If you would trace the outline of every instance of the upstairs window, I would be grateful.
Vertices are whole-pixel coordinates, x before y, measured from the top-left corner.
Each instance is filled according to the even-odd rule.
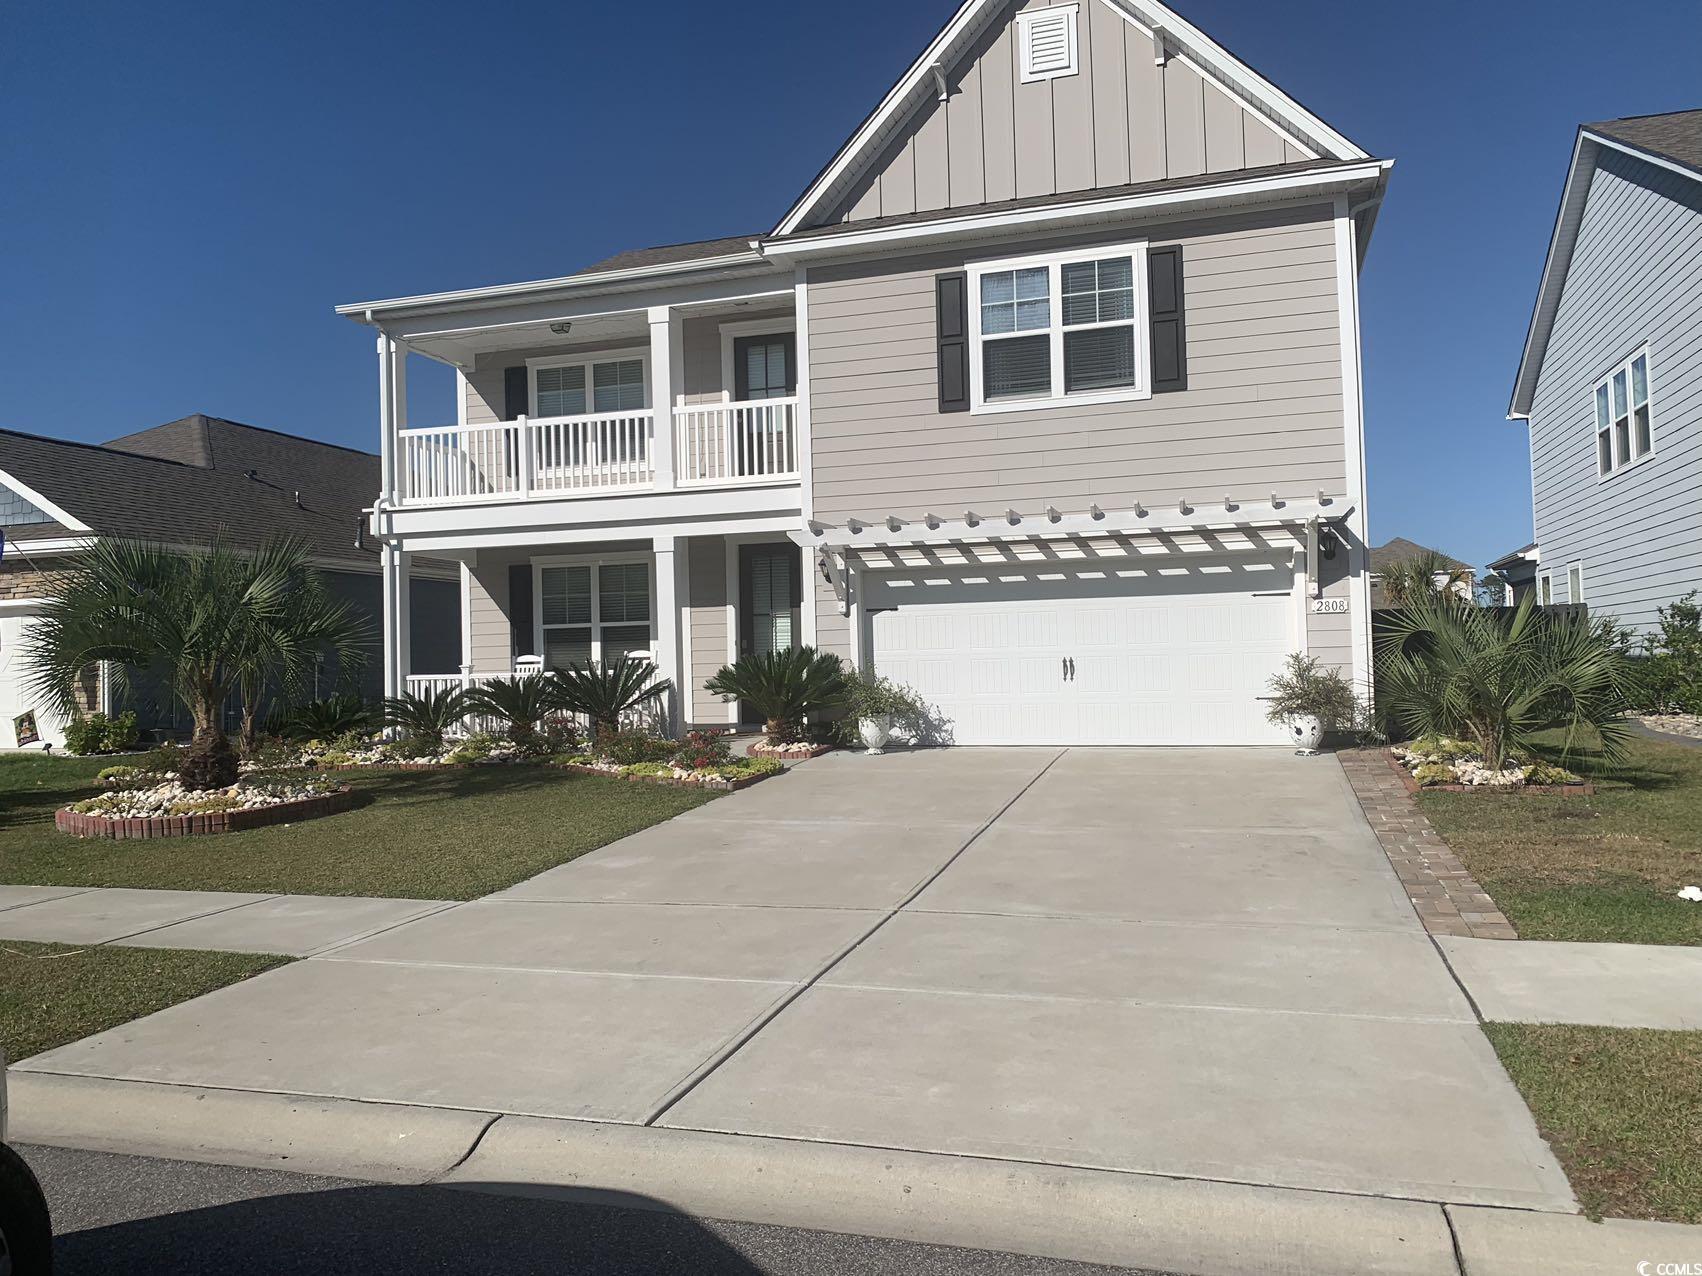
[[[1078,74],[1077,4],[1068,4],[1024,12],[1017,17],[1022,82],[1027,83]]]
[[[970,268],[973,304],[972,411],[995,411],[1141,398],[1150,394],[1145,244],[1078,251],[1041,258],[987,262]]]
[[[620,358],[566,357],[529,361],[532,379],[532,416],[542,418],[643,410],[647,405],[646,368],[642,355]]]
[[[1652,425],[1648,351],[1643,350],[1612,371],[1594,387],[1593,399],[1598,475],[1604,478],[1652,453]]]

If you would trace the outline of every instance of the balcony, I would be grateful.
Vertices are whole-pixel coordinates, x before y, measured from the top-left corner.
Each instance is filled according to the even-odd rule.
[[[397,430],[396,497],[401,507],[427,507],[489,502],[552,500],[682,488],[747,487],[798,481],[801,458],[795,397],[675,407],[663,437],[673,437],[672,481],[659,480],[657,465],[657,412],[650,410],[514,420],[486,424]]]

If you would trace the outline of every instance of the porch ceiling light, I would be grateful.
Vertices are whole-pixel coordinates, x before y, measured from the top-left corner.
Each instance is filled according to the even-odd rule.
[[[564,321],[549,324],[550,330],[554,334],[566,336],[570,333],[572,326],[571,321]]]

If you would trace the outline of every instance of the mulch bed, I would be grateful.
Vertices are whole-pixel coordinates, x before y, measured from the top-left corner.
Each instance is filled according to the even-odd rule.
[[[1488,793],[1526,795],[1571,796],[1593,796],[1596,791],[1595,784],[1586,781],[1573,784],[1555,785],[1474,785],[1457,784],[1420,785],[1412,774],[1390,750],[1384,755],[1411,795],[1423,791],[1457,793]]]
[[[781,772],[746,776],[732,779],[721,777],[706,777],[702,779],[685,779],[664,775],[624,774],[571,763],[555,763],[559,769],[585,774],[632,781],[652,783],[687,789],[708,789],[716,791],[736,791],[748,787]]]
[[[110,818],[96,814],[84,814],[64,807],[55,813],[55,827],[61,832],[81,837],[94,837],[115,840],[149,839],[236,832],[278,824],[298,822],[345,811],[354,804],[354,790],[345,786],[331,793],[263,807],[173,816]]]

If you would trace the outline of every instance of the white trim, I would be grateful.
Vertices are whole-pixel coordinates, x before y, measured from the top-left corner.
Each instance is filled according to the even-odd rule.
[[[1592,458],[1597,466],[1597,483],[1605,483],[1654,458],[1657,453],[1655,442],[1655,401],[1654,368],[1649,342],[1645,342],[1611,365],[1601,376],[1590,382],[1588,411]],[[1641,454],[1636,454],[1637,431],[1635,394],[1632,367],[1639,359],[1644,363],[1646,396],[1643,405],[1649,416],[1650,447]],[[1627,458],[1618,462],[1617,416],[1612,399],[1613,380],[1623,372],[1626,378]],[[1600,446],[1603,429],[1599,426],[1596,408],[1598,393],[1604,390],[1608,397],[1608,419],[1605,431],[1608,437],[1610,468],[1602,471]]]
[[[604,627],[600,614],[600,569],[605,566],[644,564],[647,568],[649,625],[649,645],[653,653],[658,642],[657,558],[653,548],[647,551],[635,551],[617,554],[602,553],[534,556],[530,558],[533,588],[533,654],[545,658],[544,629],[589,629],[592,661],[602,660],[602,631]],[[543,613],[542,573],[548,567],[590,567],[591,620],[585,625],[561,624],[544,625]],[[612,627],[629,627],[635,622],[614,622]]]
[[[1582,604],[1585,600],[1585,591],[1584,568],[1582,560],[1575,560],[1567,564],[1566,573],[1568,596],[1567,602],[1573,605]],[[1576,571],[1577,589],[1573,589],[1573,575]]]
[[[5,548],[8,553],[14,550],[27,560],[37,556],[47,557],[68,555],[79,552],[93,545],[98,537],[91,535],[82,537],[58,537],[35,540],[20,540],[6,537]]]
[[[971,416],[1039,409],[1049,409],[1151,399],[1150,312],[1148,295],[1147,240],[1100,245],[1015,258],[989,258],[966,262],[970,314],[969,333]],[[981,330],[981,286],[984,275],[1044,267],[1048,271],[1049,327],[992,336],[994,342],[1044,334],[1050,337],[1051,393],[1046,396],[985,400],[983,350],[988,337]],[[1061,269],[1064,264],[1127,256],[1131,259],[1132,316],[1129,320],[1066,327],[1064,320]],[[1064,337],[1067,332],[1129,326],[1133,336],[1135,382],[1131,387],[1071,394],[1065,390]]]
[[[795,203],[772,233],[781,237],[795,232],[813,213],[838,195],[840,184],[856,167],[876,154],[901,123],[899,117],[914,108],[918,90],[932,80],[930,68],[939,63],[954,63],[990,14],[1004,11],[990,0],[967,0],[890,91]],[[1119,0],[1117,7],[1126,18],[1138,15],[1151,26],[1161,27],[1178,54],[1192,54],[1218,78],[1258,105],[1260,116],[1274,115],[1316,139],[1337,159],[1366,159],[1368,154],[1237,59],[1178,14],[1153,0]]]
[[[636,346],[586,352],[532,357],[525,360],[528,373],[528,398],[529,416],[536,418],[550,418],[556,415],[537,411],[537,371],[548,368],[580,366],[585,369],[586,413],[565,415],[572,416],[619,415],[632,412],[654,410],[650,352],[649,347]],[[643,366],[643,385],[645,402],[639,409],[620,409],[605,413],[596,412],[594,405],[593,369],[595,364],[632,361],[637,359]]]
[[[460,585],[459,604],[461,635],[461,664],[464,671],[470,669],[474,663],[472,629],[472,614],[471,595],[475,578],[473,569],[476,551],[459,562],[459,581]]]
[[[722,402],[733,402],[736,384],[736,371],[734,363],[735,338],[746,336],[797,334],[799,329],[798,320],[795,315],[778,315],[766,320],[746,320],[720,323],[719,328],[721,388]],[[802,361],[798,348],[801,344],[795,340],[794,359],[794,376],[800,388],[804,379]]]
[[[1649,151],[1584,128],[1583,134],[1598,144],[1631,156],[1696,181],[1702,182],[1702,174],[1694,169]]]
[[[0,599],[0,616],[26,616],[38,614],[49,601],[46,597]]]
[[[467,401],[470,385],[465,372],[458,364],[454,370],[456,394],[456,428],[464,429],[468,426],[467,413]]]
[[[1115,220],[1127,212],[1173,212],[1180,206],[1218,207],[1230,200],[1255,201],[1265,197],[1282,198],[1312,191],[1329,192],[1383,179],[1393,162],[1384,160],[1305,172],[1236,179],[1208,185],[1107,198],[1084,199],[1032,208],[976,213],[858,231],[847,231],[765,243],[764,250],[769,259],[780,260],[926,239],[1021,230],[1081,220]]]
[[[794,285],[794,321],[796,329],[797,399],[795,423],[799,471],[801,511],[805,520],[814,517],[812,430],[811,413],[809,307],[807,268],[801,264],[795,268]],[[812,607],[810,631],[813,635],[814,625]]]
[[[1553,576],[1552,569],[1538,572],[1535,584],[1538,604],[1545,606],[1552,605],[1553,599]]]
[[[1295,651],[1303,655],[1309,654],[1309,602],[1307,550],[1297,548],[1292,555],[1291,569],[1292,577],[1290,593],[1294,605],[1293,626],[1293,639]]]
[[[74,532],[94,532],[92,528],[34,489],[4,470],[0,470],[0,482],[53,518],[55,522]]]
[[[1337,198],[1335,209],[1335,235],[1337,266],[1337,297],[1343,407],[1344,451],[1347,488],[1354,509],[1347,522],[1350,533],[1346,546],[1350,601],[1351,676],[1356,692],[1369,702],[1373,689],[1370,611],[1370,589],[1363,381],[1358,280],[1357,228],[1346,196]]]
[[[1078,29],[1078,4],[1072,3],[1027,10],[1017,15],[1019,66],[1021,83],[1033,83],[1080,74],[1080,55]],[[1034,26],[1047,22],[1059,22],[1066,46],[1066,60],[1064,64],[1048,70],[1034,71],[1032,65],[1034,56],[1033,43]]]

